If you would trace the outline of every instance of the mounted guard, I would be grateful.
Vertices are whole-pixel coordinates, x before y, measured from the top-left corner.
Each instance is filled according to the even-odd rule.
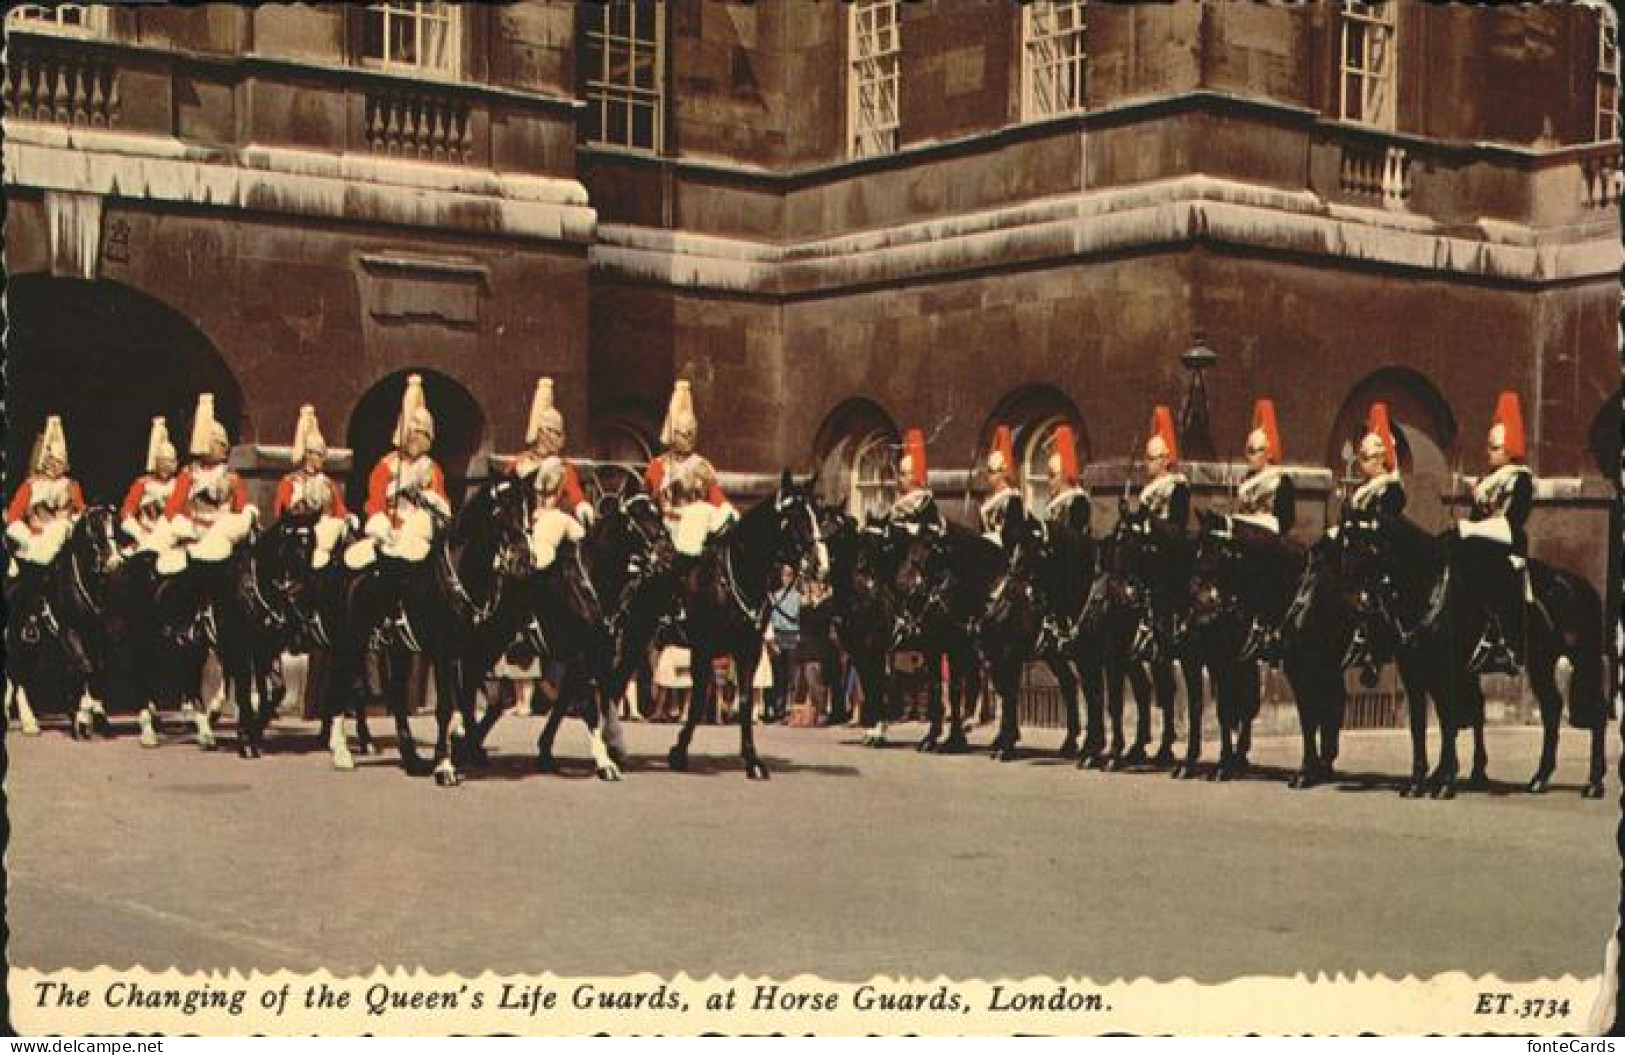
[[[1457,559],[1452,563],[1483,578],[1490,618],[1468,664],[1472,673],[1497,673],[1515,676],[1522,672],[1527,646],[1526,610],[1535,601],[1528,566],[1527,520],[1533,506],[1534,476],[1525,463],[1526,444],[1519,399],[1514,391],[1501,392],[1487,440],[1486,456],[1491,471],[1475,483],[1469,517],[1457,521],[1454,531],[1445,537]],[[1424,634],[1439,625],[1443,616],[1442,590],[1437,592],[1417,633]]]
[[[1386,517],[1397,517],[1403,514],[1406,502],[1406,490],[1399,474],[1397,447],[1386,404],[1378,401],[1369,409],[1367,430],[1358,447],[1358,467],[1365,480],[1350,497],[1347,507],[1356,512]]]
[[[69,462],[64,430],[59,416],[51,415],[47,420],[36,450],[32,473],[16,494],[6,512],[7,534],[13,545],[13,554],[20,561],[40,569],[52,562],[66,540],[74,522],[85,509],[84,497],[78,483],[67,475]]]
[[[1010,428],[1000,424],[995,430],[992,447],[986,460],[991,494],[980,506],[980,517],[984,536],[994,543],[1000,543],[1002,529],[1012,500],[1019,499],[1020,493],[1016,486],[1017,473]]]
[[[898,465],[897,473],[900,493],[893,503],[889,513],[890,522],[916,534],[923,527],[941,528],[941,518],[928,482],[928,470],[923,433],[918,428],[911,428],[905,434],[903,450]]]
[[[287,513],[298,515],[318,515],[314,529],[315,544],[311,561],[312,569],[319,571],[329,567],[333,550],[344,537],[349,527],[350,515],[343,500],[340,487],[325,471],[327,448],[313,406],[301,406],[290,457],[298,468],[284,476],[279,483],[273,506],[273,515],[278,518]]]
[[[425,404],[420,374],[409,376],[393,438],[395,449],[381,458],[369,476],[364,538],[347,548],[343,561],[353,570],[368,568],[381,555],[404,567],[421,564],[429,554],[441,523],[450,518],[451,508],[441,468],[428,454],[435,436],[435,420]]]
[[[650,463],[645,474],[645,486],[658,505],[672,535],[676,551],[680,557],[695,558],[699,556],[708,538],[738,516],[720,487],[716,471],[710,462],[695,450],[699,425],[694,411],[690,383],[684,379],[675,383],[660,439],[667,449]]]
[[[1293,481],[1278,465],[1283,455],[1274,401],[1263,397],[1255,402],[1251,428],[1245,445],[1246,474],[1236,494],[1233,518],[1265,529],[1277,536],[1290,535],[1295,519],[1296,496]]]
[[[195,460],[179,474],[165,511],[172,539],[186,547],[171,549],[161,555],[156,566],[161,574],[174,574],[184,567],[188,558],[207,564],[219,564],[229,558],[237,546],[247,538],[258,518],[258,509],[248,503],[243,479],[226,465],[231,443],[224,426],[215,419],[213,395],[206,393],[200,394],[188,450]]]
[[[1190,488],[1185,476],[1177,471],[1178,453],[1172,416],[1168,407],[1159,404],[1154,410],[1150,433],[1144,452],[1147,479],[1138,496],[1140,507],[1157,520],[1182,533],[1187,529],[1190,512]]]
[[[1088,495],[1080,486],[1080,471],[1076,448],[1075,434],[1071,426],[1062,424],[1056,428],[1051,442],[1052,450],[1047,460],[1049,496],[1041,518],[1047,524],[1064,524],[1081,535],[1087,536],[1090,532],[1092,506]]]
[[[534,395],[526,432],[528,448],[514,459],[510,469],[517,478],[529,480],[536,491],[537,500],[532,518],[530,535],[532,555],[537,571],[551,566],[561,545],[566,541],[580,542],[593,519],[593,509],[586,497],[575,467],[562,456],[566,438],[565,421],[554,405],[552,379],[540,378]]]
[[[120,528],[130,540],[135,550],[151,552],[161,548],[168,533],[165,524],[165,510],[174,492],[178,467],[176,450],[170,440],[166,419],[161,415],[152,419],[143,474],[132,483],[120,508]]]

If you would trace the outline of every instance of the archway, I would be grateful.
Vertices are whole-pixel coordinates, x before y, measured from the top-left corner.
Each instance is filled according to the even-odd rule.
[[[843,402],[828,414],[815,435],[813,453],[819,481],[819,501],[843,507],[859,521],[887,510],[895,496],[895,460],[901,441],[897,428],[888,414],[877,403],[861,398],[852,398]]]
[[[91,503],[117,503],[132,480],[143,471],[151,417],[166,416],[172,439],[184,459],[198,394],[212,392],[218,418],[238,444],[252,438],[239,384],[211,341],[185,316],[143,292],[117,283],[24,275],[12,279],[7,292],[10,331],[7,340],[6,383],[8,494],[15,491],[29,471],[28,458],[48,414],[62,415],[74,474]]]
[[[1354,486],[1352,454],[1364,432],[1367,416],[1373,402],[1386,402],[1395,434],[1400,471],[1407,489],[1407,514],[1422,527],[1434,531],[1446,527],[1453,517],[1441,499],[1450,493],[1458,436],[1458,425],[1447,402],[1434,384],[1418,371],[1395,367],[1376,372],[1356,385],[1341,407],[1328,440],[1326,461],[1344,477],[1345,486]]]
[[[1019,469],[1019,486],[1028,509],[1041,508],[1048,495],[1048,459],[1052,452],[1055,431],[1062,424],[1070,425],[1074,431],[1079,466],[1087,465],[1091,456],[1089,441],[1077,408],[1065,394],[1048,385],[1032,385],[1017,389],[1000,400],[981,430],[975,467],[985,483],[986,460],[996,428],[1003,424],[1011,429],[1013,446]]]
[[[347,430],[347,443],[354,452],[354,466],[346,496],[353,509],[360,509],[365,501],[368,475],[381,457],[392,449],[392,441],[408,376],[415,373],[422,377],[426,406],[434,417],[436,434],[431,454],[445,473],[448,493],[455,506],[460,505],[467,483],[469,462],[480,451],[485,433],[485,419],[476,401],[464,386],[447,375],[429,369],[408,369],[389,375],[371,386],[352,411]]]

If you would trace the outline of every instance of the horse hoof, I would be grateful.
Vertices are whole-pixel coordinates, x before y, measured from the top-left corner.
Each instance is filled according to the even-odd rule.
[[[1072,759],[1078,757],[1079,753],[1079,746],[1076,738],[1069,738],[1064,741],[1059,750],[1059,757],[1066,759]]]
[[[674,748],[668,752],[668,766],[672,771],[682,772],[686,771],[688,761],[686,753]]]
[[[197,743],[199,748],[206,751],[214,751],[219,747],[215,737],[211,736],[199,736]]]
[[[1014,747],[1007,747],[1000,750],[995,757],[999,762],[1010,762],[1016,760],[1017,753]]]
[[[143,748],[155,748],[159,746],[159,740],[155,731],[149,727],[143,729],[139,738],[139,745]]]
[[[1601,781],[1596,781],[1587,784],[1582,791],[1582,799],[1599,799],[1603,798],[1604,792],[1604,783]]]
[[[621,770],[615,765],[599,766],[596,771],[596,776],[600,781],[611,782],[619,782],[622,778]]]
[[[41,735],[41,728],[37,722],[33,721],[22,722],[20,730],[23,736],[36,737]]]
[[[1208,782],[1222,782],[1227,779],[1224,764],[1218,764],[1207,775]]]
[[[332,759],[333,769],[341,771],[352,771],[357,767],[353,756],[347,749],[341,752],[334,752]]]
[[[608,747],[608,757],[613,764],[623,771],[628,765],[629,757],[627,753],[624,749],[613,747]]]
[[[461,781],[459,776],[454,772],[435,771],[434,779],[437,786],[442,787],[455,787],[460,785]]]
[[[760,780],[764,781],[770,779],[770,774],[766,766],[758,760],[752,760],[746,764],[746,774],[749,779],[754,780]]]
[[[916,751],[923,753],[935,753],[939,747],[936,738],[927,736],[916,745]],[[880,738],[872,735],[865,737],[864,742],[866,746],[879,746],[881,742]]]
[[[1080,770],[1093,770],[1099,768],[1099,758],[1097,754],[1085,753],[1080,755],[1076,763],[1076,768]]]
[[[556,761],[552,755],[539,755],[535,761],[535,768],[539,773],[550,774],[558,772],[558,766]]]
[[[1433,797],[1442,800],[1451,800],[1455,798],[1457,793],[1455,782],[1450,782],[1442,785],[1434,790]]]
[[[1151,762],[1154,766],[1161,767],[1172,765],[1175,761],[1175,755],[1171,748],[1163,748],[1152,757]]]
[[[1288,787],[1293,790],[1306,790],[1312,787],[1313,782],[1311,777],[1306,773],[1301,771],[1294,774],[1288,782]]]
[[[964,754],[970,750],[970,745],[963,736],[953,737],[941,745],[940,752],[944,754]]]
[[[1547,792],[1549,785],[1547,778],[1536,778],[1529,782],[1527,786],[1528,793],[1533,794],[1543,794]]]
[[[357,750],[361,755],[371,756],[380,754],[381,750],[377,744],[369,739],[358,740]]]

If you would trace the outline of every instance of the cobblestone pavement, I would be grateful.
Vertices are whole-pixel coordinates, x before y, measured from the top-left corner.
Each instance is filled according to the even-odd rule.
[[[1511,727],[1490,731],[1492,789],[1447,802],[1401,800],[1392,781],[1408,767],[1408,739],[1399,731],[1349,734],[1341,785],[1294,793],[1281,783],[1298,750],[1295,738],[1264,738],[1253,755],[1263,771],[1242,783],[1174,782],[1164,774],[1082,772],[1037,752],[1059,742],[1054,731],[1029,731],[1030,755],[1011,763],[858,747],[856,730],[764,728],[758,738],[774,779],[748,783],[738,761],[735,729],[701,729],[691,774],[665,771],[674,726],[628,726],[634,768],[620,785],[594,780],[580,726],[565,728],[562,775],[534,774],[528,756],[540,719],[505,720],[492,766],[451,791],[401,773],[391,747],[350,774],[332,771],[309,723],[280,722],[271,734],[274,753],[255,763],[199,750],[175,731],[159,749],[141,750],[127,726],[116,740],[77,745],[55,729],[36,739],[7,734],[11,962],[38,967],[109,965],[365,970],[379,964],[466,971],[805,973],[855,981],[874,975],[1176,977],[1216,980],[1245,974],[1494,972],[1507,979],[1597,972],[1619,895],[1617,764],[1604,801],[1581,801],[1584,739],[1566,729],[1557,788],[1541,798],[1519,792],[1537,757],[1538,730]]]

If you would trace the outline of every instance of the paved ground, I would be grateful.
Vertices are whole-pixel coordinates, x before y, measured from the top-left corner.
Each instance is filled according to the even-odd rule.
[[[1596,972],[1620,892],[1615,771],[1605,801],[1581,801],[1582,738],[1566,738],[1558,790],[1533,798],[1507,784],[1451,802],[1402,800],[1374,774],[1399,775],[1409,755],[1402,733],[1351,733],[1345,744],[1346,784],[1298,794],[1285,789],[1278,773],[1236,784],[1175,782],[1162,775],[1085,773],[1037,756],[1012,763],[857,747],[852,730],[764,729],[759,740],[776,775],[765,785],[743,779],[733,729],[701,730],[694,774],[664,771],[671,726],[628,728],[636,771],[618,786],[592,780],[579,728],[560,738],[568,757],[563,776],[532,775],[525,754],[539,720],[505,723],[494,768],[456,791],[404,777],[389,755],[350,774],[333,772],[301,723],[277,727],[282,753],[252,763],[177,741],[142,751],[132,737],[82,746],[53,731],[36,740],[9,734],[11,962],[38,967],[114,965],[362,970],[381,963],[447,970],[816,974],[853,981],[881,973],[960,977],[1018,975],[1219,979],[1253,973],[1493,971],[1508,979]],[[1492,730],[1492,775],[1507,781],[1526,777],[1537,754],[1535,730]],[[1296,740],[1265,739],[1254,757],[1268,767],[1294,763]]]

